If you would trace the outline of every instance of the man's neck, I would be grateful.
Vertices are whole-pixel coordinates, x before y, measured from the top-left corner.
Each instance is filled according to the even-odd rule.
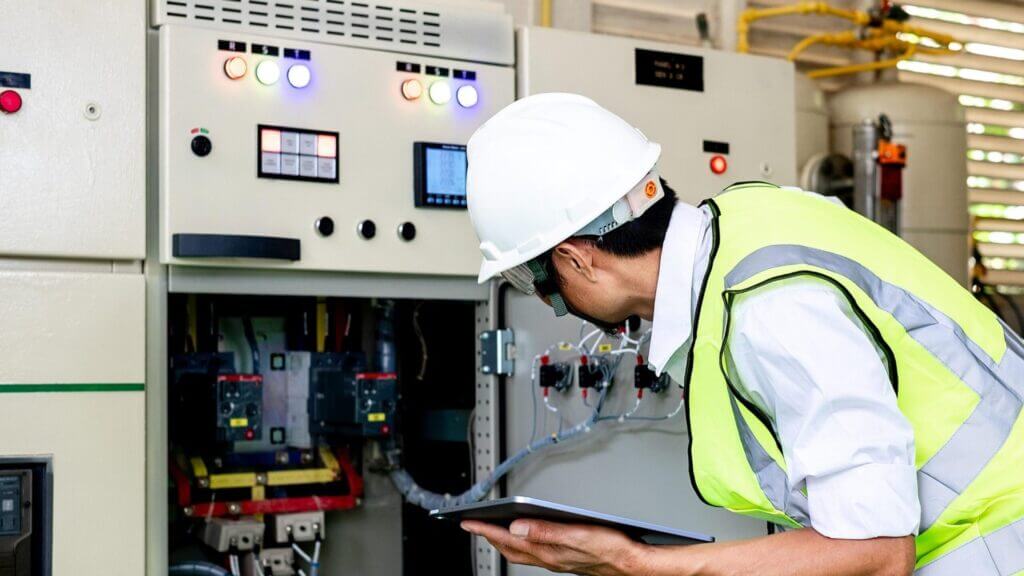
[[[654,311],[655,299],[659,274],[662,249],[659,247],[641,256],[623,261],[623,284],[629,299],[629,307],[632,313],[646,320],[652,320]]]

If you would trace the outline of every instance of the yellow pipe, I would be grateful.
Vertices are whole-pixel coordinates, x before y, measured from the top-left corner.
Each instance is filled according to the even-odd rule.
[[[741,14],[737,22],[737,51],[743,53],[750,52],[749,38],[750,24],[758,20],[789,15],[805,15],[812,14],[832,16],[850,21],[859,26],[857,30],[834,33],[821,33],[812,35],[800,41],[788,54],[788,60],[793,61],[809,47],[819,43],[874,52],[903,49],[903,53],[897,57],[875,62],[836,67],[814,71],[808,74],[812,78],[828,77],[894,67],[901,61],[911,57],[918,52],[930,54],[947,54],[953,50],[949,46],[955,41],[952,36],[899,22],[884,19],[878,27],[868,27],[872,19],[866,12],[836,8],[825,2],[801,2],[789,5],[762,9],[748,9]],[[919,46],[897,38],[898,33],[913,34],[922,38],[928,38],[939,44],[941,48]]]
[[[882,61],[843,66],[829,68],[812,71],[808,73],[808,77],[813,78],[820,78],[871,71],[880,70],[895,67],[899,62],[911,57],[916,53],[917,49],[915,45],[910,45],[906,51],[898,57]]]
[[[552,16],[553,8],[552,4],[553,0],[541,0],[541,26],[550,28],[552,25]]]

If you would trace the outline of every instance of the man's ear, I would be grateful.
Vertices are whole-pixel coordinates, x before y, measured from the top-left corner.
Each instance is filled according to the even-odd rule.
[[[593,282],[597,280],[593,259],[593,246],[588,242],[580,239],[572,238],[561,243],[554,249],[552,257],[561,275],[571,271],[581,275],[589,281]]]

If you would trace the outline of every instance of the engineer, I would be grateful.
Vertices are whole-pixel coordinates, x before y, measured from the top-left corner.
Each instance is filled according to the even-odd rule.
[[[569,313],[611,329],[633,314],[654,322],[648,360],[659,373],[666,372],[685,389],[691,483],[704,502],[774,523],[778,533],[751,540],[682,547],[647,547],[609,529],[518,520],[508,529],[467,521],[462,527],[487,538],[510,561],[565,572],[599,575],[830,575],[1006,576],[1024,571],[1024,344],[972,295],[902,240],[843,206],[815,194],[761,182],[737,183],[698,207],[682,203],[658,173],[660,146],[592,100],[572,94],[543,94],[516,101],[485,123],[469,141],[468,205],[483,255],[480,282],[499,275],[523,292],[540,295],[560,316]]]

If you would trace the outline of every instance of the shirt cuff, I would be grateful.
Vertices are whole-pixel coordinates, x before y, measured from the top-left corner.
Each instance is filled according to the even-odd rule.
[[[897,464],[871,463],[861,465],[832,474],[821,476],[811,476],[806,479],[811,526],[818,532],[826,537],[844,539],[868,539],[878,537],[899,537],[917,534],[920,521],[920,504],[918,498],[916,469],[912,466]]]

